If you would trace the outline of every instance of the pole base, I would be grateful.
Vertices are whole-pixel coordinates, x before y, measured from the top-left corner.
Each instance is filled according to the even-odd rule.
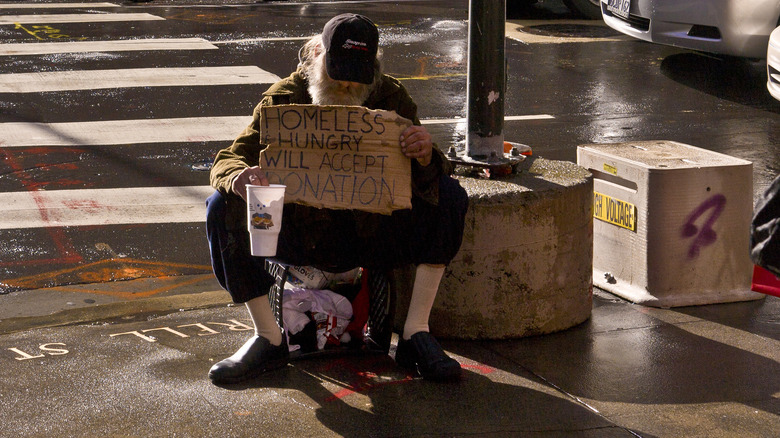
[[[528,156],[532,155],[532,150],[529,146],[517,143],[509,142],[504,142],[504,150],[508,151],[500,155],[493,153],[489,156],[477,156],[459,155],[453,145],[450,149],[447,155],[451,163],[457,165],[485,171],[490,178],[508,175],[516,173],[517,165],[523,161]]]

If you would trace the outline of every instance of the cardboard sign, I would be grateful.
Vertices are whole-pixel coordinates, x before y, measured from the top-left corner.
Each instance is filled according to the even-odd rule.
[[[411,161],[401,153],[399,135],[413,122],[389,111],[372,110],[356,106],[280,105],[263,107],[260,122],[261,143],[269,145],[260,156],[260,165],[266,173],[270,184],[286,184],[285,202],[292,202],[321,208],[342,209],[356,209],[385,214],[389,214],[394,210],[411,208]]]

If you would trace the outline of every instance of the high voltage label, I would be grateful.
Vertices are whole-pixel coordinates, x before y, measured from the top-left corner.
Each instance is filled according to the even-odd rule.
[[[628,229],[632,231],[636,231],[636,208],[633,204],[613,198],[608,196],[594,191],[594,218]]]

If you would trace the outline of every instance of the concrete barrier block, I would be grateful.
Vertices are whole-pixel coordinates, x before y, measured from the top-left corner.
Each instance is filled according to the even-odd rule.
[[[645,141],[627,143],[582,145],[578,147],[578,163],[594,174],[594,216],[599,219],[594,223],[594,285],[638,304],[660,307],[687,306],[759,299],[764,296],[750,291],[753,265],[749,259],[749,230],[752,213],[752,163],[747,161],[673,141]]]
[[[566,329],[587,320],[591,314],[592,300],[592,178],[589,172],[573,163],[531,157],[519,165],[519,173],[505,179],[493,180],[459,177],[459,181],[468,193],[470,202],[463,245],[446,272],[430,317],[431,330],[436,336],[463,339],[504,339],[549,333]],[[399,289],[397,323],[402,326],[410,292]]]

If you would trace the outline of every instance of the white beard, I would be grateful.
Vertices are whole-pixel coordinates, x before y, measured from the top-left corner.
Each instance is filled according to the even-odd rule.
[[[308,87],[308,91],[312,98],[312,103],[318,105],[349,105],[360,106],[366,101],[372,89],[372,85],[362,84],[359,86],[346,89],[327,75],[324,66],[321,62],[317,62],[310,70],[307,75],[309,83]]]

